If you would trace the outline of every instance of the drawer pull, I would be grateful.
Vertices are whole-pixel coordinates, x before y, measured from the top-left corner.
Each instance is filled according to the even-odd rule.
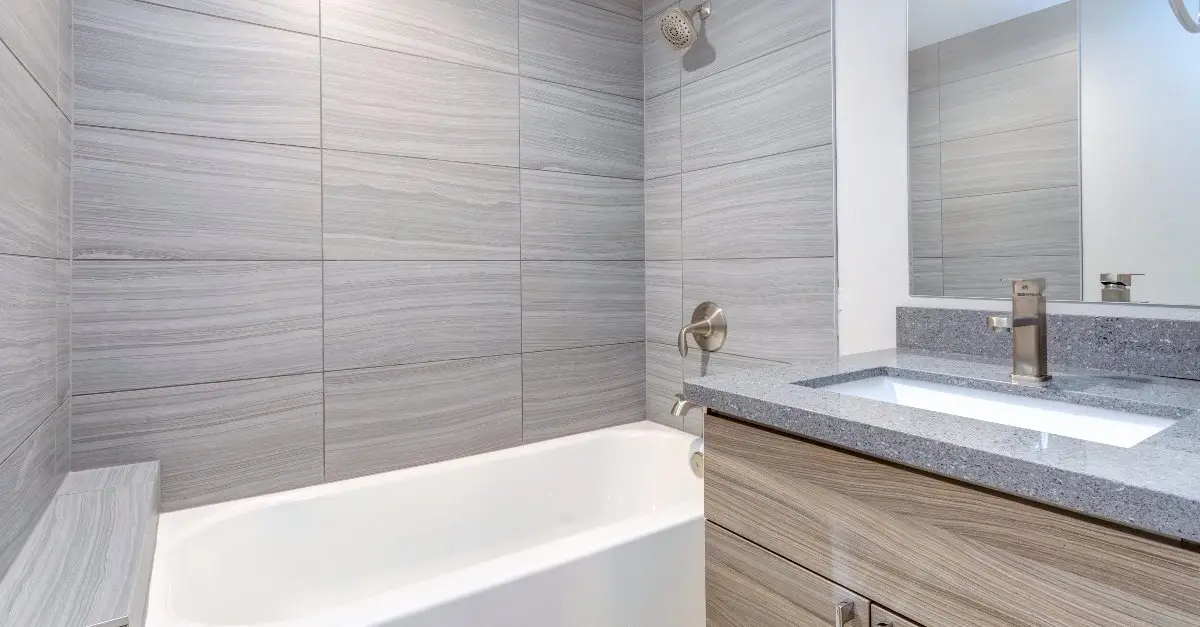
[[[835,608],[835,619],[834,623],[835,627],[844,627],[850,621],[854,619],[855,615],[855,603],[852,601],[843,601],[838,603]]]

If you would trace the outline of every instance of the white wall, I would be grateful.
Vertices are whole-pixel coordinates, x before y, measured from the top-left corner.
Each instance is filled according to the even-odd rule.
[[[1136,301],[1171,304],[1200,304],[1200,137],[1200,36],[1185,32],[1165,1],[1083,0],[1080,17],[1081,83],[1081,139],[1085,300],[1100,299],[1100,272],[1143,272],[1148,276],[1135,278],[1133,296]]]
[[[836,198],[837,206],[839,305],[839,352],[843,355],[895,347],[895,307],[908,299],[907,124],[908,90],[906,0],[836,0],[835,7]]]

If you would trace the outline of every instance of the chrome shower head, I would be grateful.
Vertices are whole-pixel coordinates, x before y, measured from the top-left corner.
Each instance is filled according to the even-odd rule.
[[[677,50],[682,50],[690,47],[696,42],[698,35],[693,19],[698,13],[702,21],[707,19],[711,13],[711,5],[707,1],[690,11],[686,11],[677,6],[665,11],[660,20],[660,29],[665,39]]]

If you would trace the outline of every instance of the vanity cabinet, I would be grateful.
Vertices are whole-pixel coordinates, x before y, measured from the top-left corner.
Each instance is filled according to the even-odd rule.
[[[877,604],[870,605],[870,627],[922,627],[916,623],[896,614]]]
[[[894,626],[955,627],[1040,627],[1045,625],[1166,626],[1200,625],[1200,555],[1175,542],[1146,537],[1127,529],[710,414],[705,423],[705,509],[708,525],[709,625],[834,625],[829,603],[853,590],[857,610],[863,602],[878,604],[877,615]],[[785,605],[782,599],[800,598],[799,587],[808,590],[803,601]],[[768,618],[791,610],[787,620]],[[778,600],[777,610],[763,599]]]

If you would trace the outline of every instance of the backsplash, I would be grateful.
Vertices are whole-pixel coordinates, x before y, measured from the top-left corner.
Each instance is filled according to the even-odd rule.
[[[1099,369],[1136,374],[1200,380],[1200,322],[1138,318],[1050,314],[1048,318],[1048,348],[1051,367],[1058,366]],[[1012,340],[1010,335],[988,331],[984,319],[991,311],[898,307],[897,312],[897,348],[957,353],[997,358],[1011,358]]]
[[[176,509],[427,463],[644,418],[645,399],[642,24],[637,2],[554,0],[306,0],[285,3],[77,0],[75,16],[78,77],[73,364],[75,371],[74,469],[161,459],[163,508]]]

